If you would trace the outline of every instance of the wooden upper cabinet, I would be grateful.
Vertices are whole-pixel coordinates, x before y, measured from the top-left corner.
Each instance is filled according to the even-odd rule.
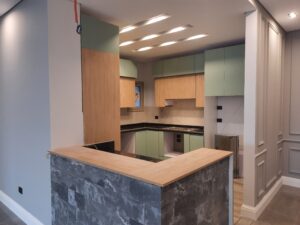
[[[192,99],[196,99],[196,103],[197,107],[203,107],[204,105],[203,75],[188,75],[184,76],[177,76],[173,77],[159,78],[155,79],[155,102],[157,107],[166,107],[166,101],[169,100]]]
[[[198,74],[200,75],[196,75],[196,107],[200,108],[204,107],[204,101],[205,97],[204,92],[204,75],[202,74]]]
[[[120,108],[131,108],[135,107],[135,79],[129,78],[125,78],[121,77],[120,80]]]

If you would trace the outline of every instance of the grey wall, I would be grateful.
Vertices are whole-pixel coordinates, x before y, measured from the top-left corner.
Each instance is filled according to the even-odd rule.
[[[286,41],[285,61],[284,104],[284,135],[285,141],[283,146],[284,152],[284,175],[287,176],[300,179],[300,100],[299,102],[300,94],[299,84],[300,82],[300,63],[299,65],[300,57],[300,31],[288,33]]]
[[[45,224],[50,224],[51,219],[50,194],[50,172],[49,159],[47,159],[46,154],[50,147],[50,123],[49,94],[48,59],[48,38],[47,15],[47,0],[25,0],[16,8],[0,20],[0,138],[0,189],[8,195]],[[24,188],[24,194],[20,195],[17,191],[19,185]]]
[[[244,183],[245,187],[244,204],[250,206],[256,206],[272,187],[282,174],[282,164],[283,160],[282,149],[283,136],[282,109],[282,79],[284,43],[285,33],[269,14],[257,3],[257,11],[247,16],[246,46],[245,101],[245,114],[244,118],[245,122],[244,129],[244,156],[246,160],[244,162]]]

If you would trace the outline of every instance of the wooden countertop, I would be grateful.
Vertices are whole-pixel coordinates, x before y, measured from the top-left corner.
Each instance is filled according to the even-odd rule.
[[[64,148],[52,150],[50,152],[51,154],[78,161],[88,165],[96,167],[143,181],[155,185],[163,187],[200,170],[221,160],[232,155],[231,152],[203,148],[156,163],[151,162],[116,154],[91,149],[83,147],[71,147],[69,148]]]

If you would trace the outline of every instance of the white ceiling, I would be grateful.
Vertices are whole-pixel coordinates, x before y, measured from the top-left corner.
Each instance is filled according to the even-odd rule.
[[[0,17],[7,12],[12,8],[18,3],[22,0],[0,0]]]
[[[265,5],[264,6],[272,15],[278,22],[286,31],[290,31],[299,30],[300,28],[300,0],[260,0],[261,4]],[[298,13],[298,17],[297,18],[292,20],[288,17],[288,13],[292,11],[294,11]]]
[[[81,0],[82,8],[89,13],[97,16],[97,17],[121,27],[127,26],[163,13],[171,15],[171,18],[158,23],[142,27],[130,32],[126,33],[120,35],[120,42],[131,40],[151,34],[167,30],[182,25],[191,24],[193,27],[185,31],[177,33],[165,35],[152,40],[138,42],[129,46],[121,47],[120,51],[122,56],[142,61],[150,60],[192,52],[200,51],[210,47],[219,46],[230,43],[234,43],[243,42],[245,35],[245,17],[243,13],[254,10],[254,7],[250,4],[248,0],[150,0]],[[192,41],[181,42],[171,46],[156,48],[143,52],[139,52],[131,51],[142,47],[156,45],[168,41],[177,40],[205,32],[209,37]]]

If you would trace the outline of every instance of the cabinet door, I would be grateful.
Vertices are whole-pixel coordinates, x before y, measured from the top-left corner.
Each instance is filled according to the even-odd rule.
[[[225,89],[225,96],[233,96],[244,95],[244,72],[245,46],[243,45],[239,45],[235,46],[227,47],[225,49],[225,81],[224,85]]]
[[[147,156],[155,158],[159,158],[159,132],[157,131],[146,131],[146,140]]]
[[[187,76],[178,76],[165,78],[161,78],[164,80],[163,85],[163,94],[162,98],[165,99],[172,99],[170,100],[179,99],[195,99],[196,95],[196,88],[195,75],[191,75]]]
[[[225,72],[224,67],[225,69],[224,61],[225,53],[224,48],[219,48],[221,49],[217,49],[206,51],[205,54],[205,96],[223,96],[225,92],[224,88]]]
[[[190,143],[190,151],[196,150],[202,148],[203,148],[204,145],[203,140],[203,136],[197,135],[190,135],[189,139]]]
[[[204,55],[205,54],[202,53],[194,55],[194,73],[204,73]]]
[[[203,107],[204,107],[204,98],[205,100],[204,93],[204,75],[196,75],[196,107],[200,108]]]
[[[192,74],[194,73],[194,55],[189,55],[191,56],[185,56],[177,58],[176,73],[177,74],[183,75]]]
[[[146,156],[147,156],[147,146],[146,144],[147,134],[146,132],[148,131],[140,131],[135,133],[135,154]]]
[[[154,62],[152,66],[152,75],[155,76],[162,76],[163,74],[163,63],[164,65],[163,61],[156,61],[158,62]]]
[[[129,78],[125,78],[121,77],[120,80],[120,107],[123,108],[131,108],[135,107],[135,79]]]
[[[164,146],[164,132],[160,131],[158,131],[158,149],[159,159],[165,159]]]
[[[124,77],[137,78],[137,68],[135,64],[130,60],[120,59],[120,76]]]
[[[184,153],[186,153],[190,151],[190,134],[184,134]]]

